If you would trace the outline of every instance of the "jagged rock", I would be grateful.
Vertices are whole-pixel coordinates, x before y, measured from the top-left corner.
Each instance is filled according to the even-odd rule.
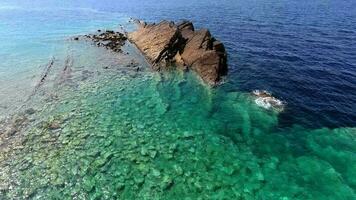
[[[223,44],[214,38],[207,29],[195,30],[192,22],[186,21],[176,24],[170,21],[163,21],[157,24],[147,24],[141,21],[138,21],[139,26],[138,30],[128,34],[129,40],[135,44],[152,63],[155,69],[158,70],[172,65],[173,63],[177,66],[184,69],[192,69],[206,82],[211,85],[216,85],[221,80],[221,76],[226,75],[227,71],[227,55]]]
[[[93,41],[97,46],[102,46],[115,52],[122,52],[121,49],[127,39],[125,35],[123,33],[117,32],[110,30],[103,32],[101,30],[97,30],[98,34],[92,34],[86,35],[83,37]],[[75,37],[74,40],[79,40],[79,37]]]
[[[179,32],[177,26],[175,26],[173,22],[163,21],[158,24],[153,24],[142,26],[138,31],[130,33],[129,37],[138,47],[155,66],[156,69],[158,69],[162,66],[156,64],[163,63],[168,60],[172,58],[176,53],[172,52],[177,50],[173,48],[176,42],[179,42]]]
[[[183,31],[187,31],[191,32],[189,31],[194,31],[194,27],[192,23],[192,22],[184,20],[184,21],[181,22],[177,24],[177,25],[179,29],[180,31],[181,29],[182,35],[184,35],[183,32]]]

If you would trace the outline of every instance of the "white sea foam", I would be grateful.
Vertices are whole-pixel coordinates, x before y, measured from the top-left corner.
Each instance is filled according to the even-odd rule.
[[[256,96],[255,102],[257,105],[266,109],[273,109],[279,111],[283,111],[285,104],[284,102],[272,96],[273,95],[269,92],[264,90],[255,90],[251,93]]]

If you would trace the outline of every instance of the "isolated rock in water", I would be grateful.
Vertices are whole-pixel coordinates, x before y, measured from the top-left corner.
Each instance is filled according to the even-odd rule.
[[[168,67],[174,64],[179,67],[182,67],[194,70],[204,81],[211,85],[216,85],[221,80],[221,76],[227,74],[227,55],[223,44],[214,38],[207,29],[203,29],[196,31],[192,23],[187,20],[177,24],[169,21],[163,21],[157,24],[147,24],[141,21],[138,21],[139,26],[138,30],[128,34],[129,38],[145,55],[152,63],[154,65],[154,69],[158,70],[162,68]]]
[[[138,30],[134,32],[129,34],[129,39],[137,45],[137,46],[154,65],[155,65],[156,69],[159,69],[161,64],[165,64],[165,62],[170,61],[176,53],[178,44],[176,43],[182,42],[177,26],[172,22],[167,21],[163,21],[158,24],[152,24],[146,25],[142,22],[139,22],[140,26]]]
[[[284,103],[280,100],[276,98],[270,93],[264,90],[255,90],[251,93],[256,97],[255,102],[257,105],[266,109],[273,109],[280,112],[284,110]]]

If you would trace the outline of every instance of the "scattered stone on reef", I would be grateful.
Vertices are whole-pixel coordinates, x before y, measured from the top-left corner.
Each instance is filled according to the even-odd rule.
[[[28,119],[25,115],[16,115],[18,116],[14,116],[8,123],[8,125],[6,122],[6,125],[2,131],[4,132],[4,136],[7,137],[13,136],[14,135],[18,132],[24,127],[28,124],[29,120]]]
[[[156,169],[152,169],[152,175],[155,177],[160,177],[161,175],[160,171]]]
[[[12,127],[8,128],[5,132],[5,136],[7,137],[12,136],[16,134],[18,130],[16,128]]]
[[[205,188],[209,191],[213,191],[215,188],[213,183],[209,182],[205,183]]]
[[[0,183],[0,194],[4,194],[9,190],[10,186],[10,184],[8,183]]]
[[[104,166],[105,164],[109,162],[113,155],[114,154],[108,153],[110,154],[104,154],[104,156],[95,160],[94,165],[95,167],[100,168]]]
[[[76,40],[79,40],[79,37],[75,37],[72,39]]]
[[[88,78],[94,74],[94,72],[87,70],[83,70],[82,72],[82,76],[81,80],[84,81],[88,79]]]
[[[185,131],[182,136],[182,138],[189,139],[190,139],[194,138],[194,136],[191,132]]]
[[[173,157],[173,155],[177,150],[177,144],[171,144],[169,147],[168,153]]]
[[[256,175],[257,180],[262,181],[266,180],[264,179],[264,175],[260,172],[259,171]]]
[[[149,152],[149,156],[153,159],[156,157],[157,153],[157,151],[153,150]]]
[[[177,174],[177,175],[181,175],[180,176],[184,174],[182,173],[184,173],[182,168],[178,165],[174,165],[173,167],[175,171]]]
[[[143,175],[145,176],[149,173],[149,169],[150,170],[148,165],[146,164],[141,163],[141,164],[138,165],[138,168]]]
[[[86,191],[89,192],[93,190],[95,185],[95,182],[92,180],[88,178],[85,178],[83,182],[83,186]]]
[[[196,152],[196,149],[194,147],[190,147],[188,150],[189,152],[194,153]]]
[[[168,160],[170,160],[174,158],[173,154],[171,153],[166,153],[165,155],[164,153],[164,158]]]
[[[230,167],[224,167],[223,166],[222,171],[229,175],[232,175],[234,172],[235,171],[234,168]]]
[[[170,21],[163,21],[157,24],[147,24],[138,20],[139,28],[137,30],[128,34],[129,40],[135,44],[143,53],[153,65],[153,69],[160,70],[174,65],[179,68],[186,69],[193,69],[207,84],[214,85],[218,84],[222,76],[227,74],[227,55],[223,44],[214,38],[207,29],[195,30],[193,24],[187,20],[177,24]]]
[[[195,182],[194,183],[195,188],[199,191],[197,192],[201,192],[203,188],[203,187],[200,181],[197,181]]]
[[[144,156],[148,155],[148,149],[146,147],[142,147],[140,152],[142,156]]]
[[[50,93],[49,96],[48,101],[57,100],[59,100],[59,96],[55,93]]]
[[[16,128],[23,126],[27,121],[28,120],[27,117],[26,117],[22,115],[18,116],[16,116],[13,121],[13,126]]]
[[[257,105],[266,109],[271,109],[281,112],[284,110],[285,104],[284,102],[280,100],[275,97],[270,93],[268,91],[262,90],[255,90],[251,93],[255,96],[255,102]]]
[[[107,140],[104,142],[104,146],[107,147],[111,146],[113,144],[113,140]]]
[[[19,146],[14,146],[13,149],[16,150],[21,150],[25,148],[25,147],[21,145]]]
[[[28,109],[24,112],[28,115],[32,115],[37,111],[35,109],[31,108]]]
[[[52,121],[49,125],[48,128],[52,130],[60,129],[61,127],[60,122],[57,120]]]
[[[130,63],[127,65],[125,66],[127,67],[134,68],[138,67],[139,63],[133,59],[132,59]]]
[[[120,182],[118,184],[117,182],[116,188],[118,191],[122,191],[125,187],[125,184]]]
[[[144,124],[138,124],[137,127],[138,129],[143,130],[144,130],[145,126]]]
[[[143,177],[141,174],[137,174],[135,175],[134,176],[134,181],[138,186],[142,186],[142,185],[145,181],[144,175]]]
[[[161,187],[163,190],[167,190],[171,188],[173,186],[174,182],[172,178],[170,176],[166,175],[163,177],[163,179],[161,183]]]

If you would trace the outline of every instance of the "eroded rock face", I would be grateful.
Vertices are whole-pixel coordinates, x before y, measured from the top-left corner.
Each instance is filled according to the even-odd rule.
[[[142,23],[138,31],[129,34],[129,39],[137,45],[137,46],[154,65],[159,69],[160,65],[155,64],[162,64],[165,62],[170,60],[174,56],[176,52],[173,51],[177,50],[174,47],[178,41],[180,42],[179,30],[178,29],[173,22],[165,21],[160,22],[162,23],[156,24],[151,24],[147,25],[143,24]]]
[[[163,21],[157,24],[147,24],[140,21],[138,30],[128,34],[129,39],[139,48],[152,63],[156,70],[170,66],[174,64],[179,67],[182,67],[194,70],[204,81],[211,85],[216,85],[221,80],[221,76],[227,74],[227,57],[224,45],[213,37],[207,29],[195,30],[193,24],[187,20],[177,24],[169,21]]]

